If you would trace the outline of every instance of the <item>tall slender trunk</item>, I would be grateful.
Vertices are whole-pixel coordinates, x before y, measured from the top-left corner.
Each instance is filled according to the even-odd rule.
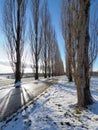
[[[35,76],[35,80],[37,80],[39,78],[38,73],[38,62],[37,55],[35,58],[36,62],[35,60],[36,64],[35,69],[36,69]]]
[[[68,71],[67,75],[68,77],[68,81],[71,82],[73,81],[72,74],[71,61],[70,56],[68,59],[68,68],[67,66]]]
[[[71,12],[69,8],[68,9],[69,17],[70,17],[68,21],[68,29],[69,27],[68,34],[68,41],[67,45],[68,43],[67,48],[67,53],[68,63],[67,67],[68,71],[68,78],[69,82],[72,82],[73,81],[72,74],[72,58],[70,50],[72,42],[71,33],[71,21],[72,23],[71,19],[72,15],[71,17]],[[70,1],[68,4],[70,8]]]
[[[20,27],[20,4],[18,4],[17,18],[17,35],[16,48],[16,59],[17,59],[16,63],[16,67],[15,78],[15,83],[22,81],[21,80],[21,61],[20,48],[20,30],[21,32]]]
[[[47,63],[46,52],[45,53],[45,67],[44,78],[47,78]]]
[[[45,64],[45,67],[44,78],[47,78],[47,46],[46,35],[45,36],[45,49],[44,54],[44,58],[45,62],[44,60]]]
[[[37,47],[38,49],[37,44],[38,40],[37,39],[37,34],[38,36],[37,31],[37,26],[36,29],[36,39],[35,37],[36,41],[36,46],[35,51],[36,49],[35,54],[36,52],[35,57],[35,67],[36,71],[35,74],[35,79],[36,81],[39,77],[38,74],[38,51]]]
[[[35,68],[36,70],[35,75],[35,79],[36,81],[39,77],[38,72],[38,16],[36,11],[36,17],[35,30],[35,36],[36,34],[35,41],[36,42],[35,45],[36,43],[35,48]]]
[[[48,74],[49,78],[51,75],[51,71],[50,58],[50,47],[49,45],[48,54]]]
[[[93,103],[93,101],[90,91],[90,83],[89,68],[89,59],[88,55],[89,41],[90,40],[89,35],[89,19],[90,15],[89,17],[90,13],[89,15],[90,11],[90,0],[88,0],[87,4],[84,0],[84,3],[86,3],[85,14],[86,29],[85,44],[84,52],[85,54],[84,65],[85,63],[85,73],[84,71],[85,75],[85,86],[84,90],[85,100],[85,105],[89,105]]]
[[[52,61],[52,78],[54,75],[53,64],[53,58]]]
[[[15,83],[22,81],[21,80],[21,70],[20,69],[21,67],[20,54],[17,54],[17,59],[16,66],[15,79]]]

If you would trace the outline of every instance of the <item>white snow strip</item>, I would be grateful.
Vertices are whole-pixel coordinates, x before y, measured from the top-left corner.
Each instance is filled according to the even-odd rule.
[[[76,91],[74,84],[75,83],[67,83],[66,79],[63,78],[59,83],[52,87],[44,94],[33,104],[29,105],[24,111],[18,113],[11,121],[7,123],[6,121],[0,123],[0,128],[1,126],[2,130],[88,130],[98,130],[98,91],[92,90],[92,94],[95,99],[95,103],[91,106],[89,106],[89,109],[81,112],[78,111],[78,109],[75,109],[74,104],[77,102]],[[96,82],[97,87],[98,85],[98,79]]]

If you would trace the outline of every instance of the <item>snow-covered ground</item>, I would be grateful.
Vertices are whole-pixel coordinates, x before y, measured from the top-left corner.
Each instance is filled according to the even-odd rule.
[[[20,109],[17,113],[14,114],[5,121],[0,123],[1,130],[98,130],[98,92],[96,88],[98,87],[98,78],[92,78],[91,82],[92,90],[92,96],[94,97],[95,103],[91,106],[89,106],[89,109],[81,112],[77,109],[74,107],[76,102],[77,102],[76,95],[76,90],[74,84],[75,83],[68,83],[66,79],[63,76],[58,83],[51,87],[45,92],[40,96],[39,96],[35,102],[29,105],[23,110]]]

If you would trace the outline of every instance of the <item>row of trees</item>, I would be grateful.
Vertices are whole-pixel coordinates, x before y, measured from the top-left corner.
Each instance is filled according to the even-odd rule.
[[[62,21],[62,34],[65,42],[66,58],[66,71],[68,78],[69,81],[72,81],[74,79],[76,85],[77,91],[77,100],[79,108],[83,108],[87,106],[88,105],[93,103],[92,97],[90,91],[90,72],[92,68],[93,62],[96,58],[98,50],[98,42],[97,44],[98,38],[98,21],[97,17],[93,18],[94,23],[93,24],[91,23],[90,12],[91,0],[62,0],[61,23]],[[32,67],[35,73],[35,79],[39,79],[39,66],[43,73],[45,78],[48,76],[50,77],[51,76],[63,74],[64,72],[63,62],[62,62],[57,41],[56,35],[52,25],[50,13],[48,7],[47,0],[45,0],[43,4],[42,4],[41,0],[31,0],[31,10],[31,14],[29,14],[30,20],[30,26],[28,36],[30,43],[31,52],[32,56],[32,60],[33,64]],[[7,50],[10,62],[15,75],[15,83],[16,83],[21,80],[24,70],[25,65],[23,61],[24,59],[23,55],[25,47],[24,46],[25,41],[26,23],[26,11],[27,5],[26,7],[27,0],[8,0],[5,2],[4,11],[4,29],[7,39]]]
[[[42,4],[41,0],[33,0],[29,1],[25,0],[8,0],[4,2],[3,18],[4,28],[5,35],[7,40],[6,43],[7,52],[10,63],[12,68],[15,75],[15,83],[20,82],[24,72],[25,64],[24,60],[25,60],[24,54],[26,39],[27,38],[29,39],[30,43],[31,52],[32,58],[32,67],[34,71],[35,75],[35,79],[38,79],[39,77],[39,66],[43,73],[45,78],[48,76],[51,77],[49,76],[59,75],[64,73],[64,69],[62,60],[60,54],[58,46],[58,44],[56,36],[55,31],[52,26],[50,13],[48,7],[47,0],[44,0],[43,5]],[[30,17],[29,28],[28,37],[26,35],[26,26],[28,23],[26,19],[28,19],[26,18]],[[28,6],[27,8],[27,1],[31,6],[30,10],[30,14],[29,14],[26,13],[26,9],[30,7]],[[59,67],[58,65],[59,63]]]
[[[90,91],[90,74],[93,62],[94,62],[98,53],[98,22],[97,22],[98,20],[95,16],[93,19],[93,25],[90,18],[90,12],[91,0],[62,0],[62,12],[61,16],[62,26],[62,31],[63,37],[65,41],[66,57],[66,64],[67,74],[69,81],[72,81],[72,77],[73,77],[76,85],[77,91],[77,105],[81,108],[83,108],[93,103],[93,100]]]
[[[59,75],[64,73],[64,69],[62,61],[60,55],[58,47],[58,45],[56,37],[55,31],[52,26],[51,22],[51,18],[50,13],[48,7],[47,0],[45,0],[42,6],[41,5],[41,1],[39,0],[32,0],[32,14],[33,22],[31,22],[31,24],[30,29],[31,27],[30,36],[30,41],[32,56],[33,66],[36,66],[32,68],[36,69],[35,70],[35,79],[38,79],[38,75],[39,61],[41,66],[42,67],[40,67],[46,79],[47,75],[50,77],[51,75],[53,76],[59,74]],[[60,69],[59,73],[55,71],[58,70],[56,63],[57,61],[60,62],[61,67],[59,67],[63,69]],[[33,25],[34,27],[34,28],[32,27]]]

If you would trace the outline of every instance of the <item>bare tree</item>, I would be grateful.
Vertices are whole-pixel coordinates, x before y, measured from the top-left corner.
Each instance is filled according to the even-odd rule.
[[[50,78],[51,74],[51,56],[52,50],[51,52],[52,44],[51,46],[52,40],[52,34],[53,28],[52,30],[51,21],[49,25],[48,24],[48,29],[47,33],[48,37],[47,36],[48,48],[48,62],[47,60],[48,64],[47,62],[48,71],[48,75]]]
[[[49,26],[48,33],[48,71],[49,77],[51,75],[52,76],[56,76],[64,74],[64,68],[60,53],[57,39],[55,31],[52,26]]]
[[[91,6],[90,0],[80,0],[74,1],[76,0],[71,0],[69,1],[67,0],[65,1],[67,6],[65,6],[66,10],[69,10],[70,12],[66,18],[65,20],[65,24],[67,18],[70,19],[70,24],[65,25],[64,24],[65,28],[69,28],[66,30],[69,30],[71,34],[70,35],[70,43],[68,43],[70,47],[70,59],[71,57],[73,75],[75,82],[77,90],[77,106],[78,104],[79,108],[83,108],[93,103],[93,100],[90,91],[90,69],[92,64],[96,57],[97,51],[96,47],[97,48],[98,47],[97,42],[98,38],[96,35],[96,30],[92,30],[94,31],[92,36],[89,34],[93,31],[89,32],[90,26],[89,27],[90,19],[90,4]]]
[[[48,62],[48,28],[50,20],[50,15],[47,2],[48,1],[44,0],[44,3],[42,7],[41,19],[43,28],[43,55],[44,69],[44,76],[46,79],[47,76],[47,72],[48,64],[47,60]]]
[[[66,59],[66,74],[68,78],[69,82],[72,82],[72,66],[71,55],[70,51],[71,43],[72,42],[71,39],[71,28],[70,30],[71,26],[71,21],[72,23],[70,15],[71,14],[70,7],[71,6],[70,3],[72,3],[67,0],[62,0],[62,7],[61,16],[62,30],[62,34],[64,39],[65,45]]]
[[[54,75],[56,76],[63,75],[64,74],[64,70],[63,61],[62,61],[59,49],[57,41],[55,43],[55,49],[54,47],[55,51],[55,53],[54,60],[55,58],[54,63]]]
[[[3,17],[4,19],[3,18],[4,26],[4,32],[6,36],[7,40],[7,43],[6,44],[8,57],[12,68],[15,75],[15,83],[20,82],[24,71],[24,67],[25,67],[24,63],[22,63],[23,54],[24,50],[25,27],[25,22],[26,6],[26,1],[24,0],[7,0],[6,2],[5,0],[4,7]]]
[[[39,67],[38,63],[39,65],[39,57],[41,49],[42,44],[41,40],[42,34],[42,28],[40,22],[40,13],[39,15],[40,11],[40,0],[31,0],[32,4],[32,12],[33,24],[31,24],[30,29],[30,42],[32,54],[32,58],[34,63],[35,71],[35,79],[38,79],[39,77],[38,73]]]
[[[33,21],[30,27],[30,44],[31,48],[32,58],[34,63],[35,73],[35,79],[38,79],[39,77],[38,71],[39,69],[39,57],[41,49],[42,44],[41,40],[42,30],[40,22],[40,13],[39,15],[40,11],[40,0],[31,0],[32,4],[32,9],[31,9],[33,20]]]

